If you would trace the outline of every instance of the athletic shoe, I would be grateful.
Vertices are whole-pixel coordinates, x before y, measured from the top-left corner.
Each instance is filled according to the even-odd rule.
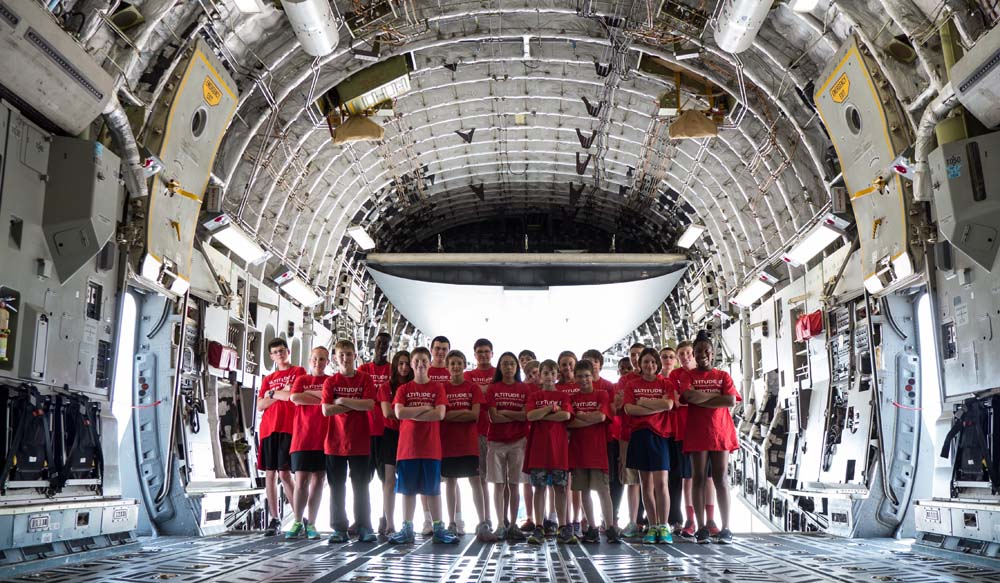
[[[701,527],[695,534],[695,540],[697,544],[707,544],[711,543],[711,539],[709,531],[706,527]]]
[[[622,533],[622,538],[636,538],[641,536],[642,532],[639,528],[634,522],[629,522]]]
[[[455,528],[455,534],[460,536],[466,534],[464,519],[457,519],[454,524]]]
[[[526,540],[525,534],[515,526],[507,529],[507,540],[511,542],[521,542]]]
[[[374,543],[378,541],[377,535],[369,528],[365,527],[358,528],[358,543]]]
[[[621,531],[617,526],[613,526],[610,528],[606,529],[605,534],[606,534],[607,542],[612,543],[620,543],[622,540],[621,535]]]
[[[694,541],[695,539],[696,528],[695,528],[694,524],[689,523],[684,526],[681,530],[679,534],[680,538],[687,541]]]
[[[451,522],[446,529],[450,534],[455,535],[457,536],[456,529],[456,524],[455,522]]]
[[[669,527],[665,525],[661,525],[658,530],[658,534],[657,539],[658,544],[673,544],[674,542],[672,535]]]
[[[680,523],[674,523],[670,525],[670,527],[672,536],[679,536],[681,531],[683,527]]]
[[[433,535],[434,530],[431,520],[425,518],[421,532],[422,535],[427,536]]]
[[[589,527],[582,537],[582,543],[599,543],[600,540],[599,531],[596,527]]]
[[[401,530],[389,536],[388,541],[389,544],[413,544],[415,541],[413,526],[412,522],[404,521]]]
[[[542,528],[545,536],[548,537],[555,537],[558,533],[558,525],[556,522],[549,520],[544,520]]]
[[[708,520],[705,525],[709,532],[712,537],[716,536],[720,533],[720,529],[717,526],[714,520]]]
[[[646,531],[644,536],[642,540],[643,544],[657,544],[659,531],[656,527],[649,527]]]
[[[443,522],[439,521],[433,523],[433,543],[450,544],[456,544],[459,542],[459,538],[446,529]]]
[[[489,521],[484,521],[477,526],[476,533],[478,540],[483,543],[494,543],[498,542],[498,538],[491,532]]]
[[[267,528],[264,533],[264,536],[275,536],[280,529],[281,525],[280,520],[276,518],[272,518],[269,522]]]
[[[357,536],[359,529],[358,525],[355,523],[351,523],[353,524],[350,524],[347,531],[349,536]]]
[[[345,543],[349,542],[350,539],[348,533],[343,531],[335,531],[327,538],[327,544],[329,545]]]
[[[544,531],[541,527],[536,527],[533,531],[531,535],[527,540],[528,544],[538,545],[542,545],[545,541],[545,536]]]
[[[502,525],[497,527],[493,532],[493,534],[497,539],[499,541],[505,540],[507,535],[507,529]]]
[[[582,536],[582,533],[581,526],[580,522],[572,522],[571,525],[574,534],[578,537]]]
[[[387,521],[384,516],[379,519],[377,534],[382,537],[386,536],[388,529]]]
[[[311,523],[306,522],[305,525],[306,538],[310,540],[315,540],[319,538],[319,534],[315,528],[315,526]]]
[[[304,534],[305,530],[303,523],[299,521],[296,521],[291,524],[290,530],[285,532],[284,537],[286,539],[294,539],[299,537]]]
[[[578,542],[578,539],[573,531],[572,527],[569,525],[565,525],[567,526],[560,527],[559,533],[556,539],[558,544],[573,544]]]
[[[733,535],[729,528],[723,528],[715,538],[715,542],[719,544],[732,544],[733,540]]]
[[[379,542],[388,542],[389,538],[396,534],[396,530],[390,527],[386,529],[386,532],[382,535],[379,536]]]
[[[534,533],[536,526],[532,519],[528,518],[520,527],[521,531]]]

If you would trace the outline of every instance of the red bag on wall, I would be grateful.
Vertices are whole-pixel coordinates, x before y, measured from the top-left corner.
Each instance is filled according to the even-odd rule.
[[[795,327],[796,341],[801,342],[818,335],[823,332],[823,314],[820,309],[812,313],[799,316],[796,322]]]
[[[208,363],[213,367],[224,370],[236,370],[238,367],[238,355],[235,348],[223,345],[215,341],[209,342],[208,353]]]

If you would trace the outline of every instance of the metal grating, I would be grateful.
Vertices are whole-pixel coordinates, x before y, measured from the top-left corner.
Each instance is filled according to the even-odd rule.
[[[93,560],[19,576],[3,581],[61,583],[135,583],[165,580],[175,583],[321,583],[344,581],[394,583],[489,581],[500,583],[543,582],[566,583],[627,581],[631,583],[658,582],[788,582],[901,581],[929,583],[1000,583],[1000,567],[993,569],[916,554],[904,543],[886,540],[852,540],[823,535],[788,534],[740,536],[732,547],[679,543],[673,546],[643,546],[638,544],[558,546],[551,542],[541,547],[480,544],[467,535],[459,546],[441,547],[425,539],[414,546],[364,545],[355,543],[328,547],[324,542],[290,541],[253,535],[227,535],[204,538],[166,537],[146,540],[142,550],[101,560]]]

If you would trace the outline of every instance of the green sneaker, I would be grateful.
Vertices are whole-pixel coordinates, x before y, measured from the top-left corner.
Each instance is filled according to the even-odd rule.
[[[658,534],[659,532],[657,528],[651,525],[646,531],[643,537],[642,542],[645,544],[656,544],[658,540]]]
[[[319,534],[315,528],[313,524],[307,522],[305,525],[306,538],[310,540],[315,540],[319,538]]]
[[[286,539],[292,539],[297,538],[303,534],[304,529],[304,525],[298,521],[293,522],[289,531],[285,532],[284,537]]]
[[[658,544],[673,544],[673,539],[671,531],[669,526],[665,525],[661,525],[658,530]]]

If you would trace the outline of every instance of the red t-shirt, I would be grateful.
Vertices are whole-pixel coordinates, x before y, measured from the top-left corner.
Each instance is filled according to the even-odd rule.
[[[618,414],[620,421],[620,430],[619,439],[623,441],[630,441],[632,429],[631,416],[627,415],[624,410],[624,395],[626,387],[637,378],[641,379],[641,375],[637,377],[630,373],[621,378],[615,386],[616,392],[623,395],[622,407]]]
[[[377,395],[377,404],[381,411],[381,403],[388,403],[391,411],[393,408],[393,397],[390,384],[388,382],[378,387]],[[383,414],[384,424],[384,428],[394,430],[398,432],[400,428],[400,423],[398,419],[385,418]]]
[[[391,372],[391,363],[386,363],[382,365],[377,365],[373,362],[369,362],[361,365],[356,369],[369,375],[377,392],[382,385],[388,383]],[[384,434],[385,419],[378,401],[369,413],[369,418],[370,432],[371,436],[380,436]]]
[[[477,422],[459,422],[443,421],[440,427],[440,432],[443,458],[469,456],[479,456],[479,447],[477,427]],[[448,383],[445,387],[447,402],[447,412],[473,409],[473,405],[480,404],[481,411],[485,406],[485,399],[479,386],[469,381],[465,381],[459,385]]]
[[[326,442],[325,451],[326,455],[343,456],[370,455],[370,430],[369,413],[365,411],[350,411],[330,417],[332,421]],[[375,389],[370,376],[363,372],[357,370],[351,378],[339,373],[327,378],[323,386],[323,403],[331,404],[339,397],[358,399],[375,399]]]
[[[640,398],[669,398],[677,401],[676,384],[672,381],[658,377],[651,381],[647,381],[641,378],[626,385],[624,399],[624,404],[635,404]],[[640,430],[647,429],[662,437],[672,437],[672,428],[667,410],[652,415],[642,416],[630,416],[630,432],[633,433]]]
[[[681,441],[685,438],[688,414],[689,407],[687,403],[682,403],[679,399],[671,413],[673,417],[674,437],[676,440]],[[678,386],[678,394],[683,394],[683,392],[690,388],[691,382],[690,371],[682,367],[670,371],[668,378],[674,381]]]
[[[485,395],[487,389],[494,381],[496,368],[491,367],[487,369],[476,369],[464,372],[464,376],[465,380],[472,382],[480,387],[481,391]],[[484,436],[488,435],[490,420],[488,412],[488,407],[482,407],[477,425],[477,431],[479,435]]]
[[[556,389],[564,392],[571,398],[575,395],[580,392],[580,388],[578,384],[574,382],[559,382],[555,384]]]
[[[486,396],[487,407],[494,407],[499,411],[523,411],[525,406],[529,390],[524,383],[516,382],[508,386],[502,382],[496,382],[489,386]],[[506,442],[511,442],[525,437],[528,432],[528,422],[515,422],[506,423],[490,423],[487,437],[489,441]]]
[[[610,424],[611,412],[609,393],[605,390],[595,390],[588,393],[581,391],[572,397],[572,407],[575,414],[598,411],[604,414],[606,418],[604,423],[592,425],[582,428],[573,428],[569,429],[570,437],[570,468],[575,469],[600,469],[608,472],[607,441],[607,431],[605,426]]]
[[[293,403],[294,411],[294,429],[291,442],[290,453],[306,451],[323,451],[331,423],[329,419],[323,415],[321,405],[299,405]],[[325,379],[329,378],[324,375],[317,376],[309,375],[303,375],[296,378],[291,390],[292,394],[301,393],[308,391],[322,391]]]
[[[738,449],[739,443],[730,409],[726,408],[707,408],[692,404],[688,406],[687,424],[683,447],[684,452],[705,451],[727,451],[732,452]],[[734,395],[737,401],[742,400],[730,375],[724,371],[713,369],[706,371],[695,369],[687,372],[691,382],[691,389],[716,396],[721,395]]]
[[[615,384],[607,380],[602,377],[598,376],[593,383],[594,390],[607,392],[608,397],[609,415],[609,422],[605,424],[606,441],[611,442],[619,439],[621,430],[621,421],[619,417],[611,412],[615,393]]]
[[[428,375],[431,382],[436,382],[444,384],[450,382],[451,374],[446,367],[437,367],[431,366],[428,370]]]
[[[295,405],[289,401],[277,401],[262,412],[258,435],[261,441],[276,432],[292,434],[294,425]],[[294,366],[289,369],[276,371],[264,377],[258,396],[262,399],[270,389],[283,390],[292,386],[296,377],[307,374],[303,367]]]
[[[417,421],[410,419],[400,420],[400,432],[396,460],[427,459],[438,460],[442,459],[442,447],[440,434],[439,421]],[[434,406],[447,405],[448,401],[444,387],[441,383],[433,382],[422,384],[412,381],[398,387],[393,403],[409,407],[429,405]]]
[[[546,421],[537,421],[532,423],[532,434],[530,442],[527,446],[523,469],[569,470],[569,461],[567,431],[565,422]],[[554,390],[550,391],[536,390],[529,395],[526,402],[526,411],[553,405],[557,405],[563,410],[573,413],[570,397],[562,391]]]

